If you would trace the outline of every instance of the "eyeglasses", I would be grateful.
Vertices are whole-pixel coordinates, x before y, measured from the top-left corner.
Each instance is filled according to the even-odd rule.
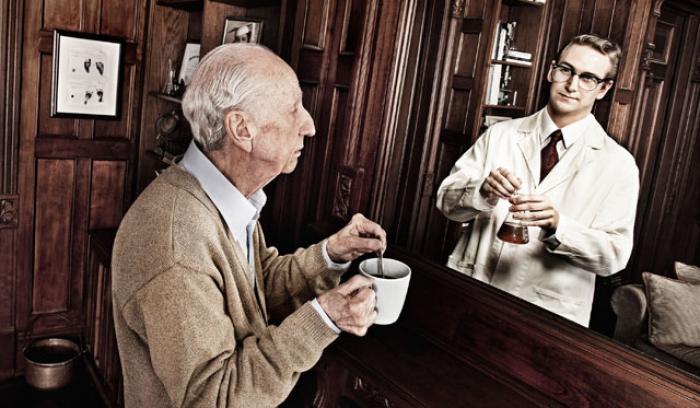
[[[553,63],[552,66],[552,82],[568,82],[573,76],[578,76],[579,80],[579,85],[583,90],[590,91],[594,90],[599,84],[607,82],[611,80],[610,78],[606,78],[602,79],[588,72],[578,73],[570,67]]]

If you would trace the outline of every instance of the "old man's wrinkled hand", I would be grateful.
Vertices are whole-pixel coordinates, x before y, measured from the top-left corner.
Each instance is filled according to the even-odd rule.
[[[330,258],[335,262],[345,262],[353,260],[364,254],[382,251],[386,248],[386,232],[377,224],[358,213],[354,215],[349,223],[339,231],[328,238],[327,251]]]
[[[377,314],[375,309],[376,301],[371,279],[361,275],[355,275],[346,282],[318,297],[318,301],[320,305],[337,327],[344,331],[360,336],[364,336],[369,328],[376,320]]]

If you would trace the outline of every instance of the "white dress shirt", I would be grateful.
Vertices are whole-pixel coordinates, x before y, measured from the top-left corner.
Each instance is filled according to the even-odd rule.
[[[242,250],[249,267],[249,281],[255,287],[255,269],[253,241],[252,235],[261,211],[267,200],[265,193],[260,189],[247,198],[228,180],[198,147],[193,140],[178,165],[194,176],[198,181],[221,215],[229,234]],[[350,262],[340,264],[332,261],[327,252],[327,239],[322,242],[322,252],[328,268],[337,270],[349,268]],[[316,299],[312,299],[312,305],[329,327],[337,333],[341,330],[335,325],[322,308]]]

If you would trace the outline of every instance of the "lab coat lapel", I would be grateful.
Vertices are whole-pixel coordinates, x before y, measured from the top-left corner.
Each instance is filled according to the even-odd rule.
[[[580,143],[575,143],[559,161],[553,168],[545,179],[541,181],[536,190],[537,194],[545,194],[576,175],[582,169],[594,162],[596,151],[602,147],[603,139],[606,136],[595,120],[592,121],[596,124],[588,127],[583,133]]]
[[[525,161],[532,180],[538,180],[540,162],[539,147],[539,136],[537,130],[538,119],[539,115],[534,115],[527,118],[518,129],[520,139],[517,143]]]

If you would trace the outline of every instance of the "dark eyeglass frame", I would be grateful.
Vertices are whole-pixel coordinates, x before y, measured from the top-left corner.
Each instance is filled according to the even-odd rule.
[[[560,72],[564,72],[568,71],[569,75],[567,79],[560,81],[554,81],[554,78],[552,76],[552,82],[564,82],[568,81],[575,76],[579,77],[579,83],[582,83],[580,79],[591,79],[596,81],[596,85],[590,89],[586,89],[586,87],[583,87],[584,90],[592,91],[596,89],[601,83],[605,83],[614,80],[611,78],[600,78],[593,74],[588,72],[578,73],[574,68],[567,65],[562,65],[553,61],[551,65],[552,70],[559,70]]]

